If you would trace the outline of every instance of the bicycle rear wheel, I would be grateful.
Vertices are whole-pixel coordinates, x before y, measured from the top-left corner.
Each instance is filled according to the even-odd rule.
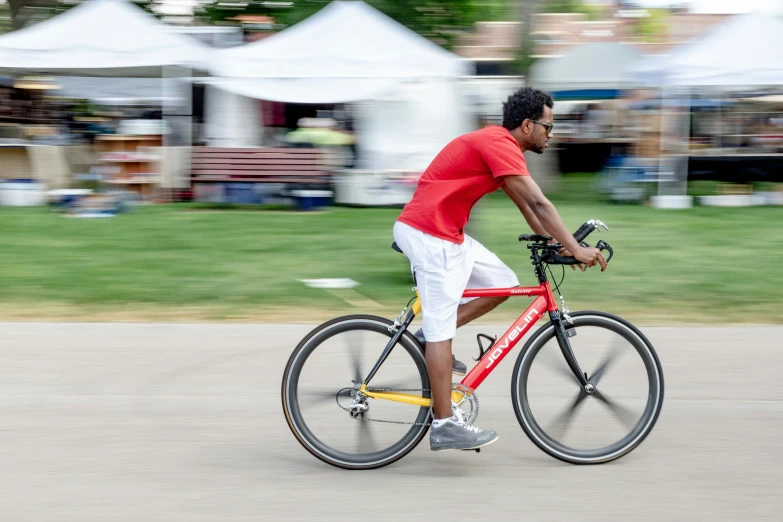
[[[420,442],[427,432],[430,415],[429,408],[383,400],[367,399],[368,410],[355,417],[347,411],[356,393],[357,383],[361,384],[371,367],[379,358],[393,334],[389,329],[391,322],[378,316],[354,315],[337,318],[317,327],[300,342],[289,359],[282,383],[282,404],[288,425],[299,442],[312,454],[328,464],[347,469],[372,469],[390,464],[405,456]],[[429,382],[423,352],[411,334],[405,332],[370,384],[371,389],[393,388],[429,398]]]
[[[523,429],[534,444],[553,457],[574,464],[597,464],[617,459],[635,449],[652,430],[661,411],[664,392],[663,374],[659,360],[651,344],[634,326],[618,317],[603,312],[572,313],[574,335],[569,340],[576,359],[595,389],[590,392],[585,391],[568,367],[560,350],[552,323],[545,325],[528,340],[517,360],[512,377],[512,400],[515,412]]]

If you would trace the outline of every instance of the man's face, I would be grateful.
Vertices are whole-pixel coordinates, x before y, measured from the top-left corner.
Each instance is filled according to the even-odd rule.
[[[531,121],[532,127],[530,135],[530,145],[529,150],[539,154],[543,153],[549,145],[549,141],[552,136],[552,129],[547,133],[547,126],[543,124],[551,125],[553,122],[553,116],[552,109],[545,105],[542,116],[536,120],[536,122]]]

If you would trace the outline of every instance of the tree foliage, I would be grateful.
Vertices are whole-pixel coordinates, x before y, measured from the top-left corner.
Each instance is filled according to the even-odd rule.
[[[49,13],[49,11],[57,5],[57,0],[8,0],[8,4],[10,12],[11,27],[15,30],[20,29],[37,18],[40,19],[45,18]]]
[[[632,26],[632,30],[646,42],[652,42],[661,41],[666,37],[669,26],[671,13],[665,9],[647,9],[649,16],[640,19],[636,25]]]
[[[513,13],[509,3],[500,0],[367,0],[370,5],[418,33],[447,48],[451,46],[455,37],[460,31],[469,30],[474,22],[482,20],[509,20]],[[225,22],[241,14],[266,15],[271,17],[283,27],[295,24],[314,14],[327,5],[329,1],[296,0],[290,3],[291,7],[279,7],[270,2],[250,1],[243,7],[215,0],[202,8],[203,15],[212,23]]]
[[[596,20],[600,18],[603,10],[597,5],[588,4],[580,0],[548,0],[540,2],[539,7],[539,12],[556,13],[580,13],[586,15],[589,20]]]
[[[46,19],[66,11],[80,4],[80,0],[63,1],[57,0],[7,0],[10,14],[11,29],[16,30]],[[133,3],[148,12],[157,16],[158,14],[156,10],[157,6],[161,4],[163,0],[133,0]]]
[[[7,3],[0,3],[0,34],[4,34],[12,29],[12,24],[11,19],[10,8]]]
[[[370,5],[418,33],[447,48],[451,47],[455,38],[460,32],[469,30],[476,21],[515,20],[515,3],[502,0],[364,0]],[[278,28],[283,28],[297,23],[312,15],[327,5],[330,0],[294,0],[289,2],[256,0],[240,0],[228,2],[224,0],[213,0],[201,5],[195,14],[200,21],[212,24],[232,23],[232,18],[241,15],[266,15],[273,18]],[[7,0],[12,29],[18,29],[61,13],[79,4],[79,0],[66,1],[56,0]],[[135,4],[154,15],[160,16],[158,8],[163,0],[134,0]]]

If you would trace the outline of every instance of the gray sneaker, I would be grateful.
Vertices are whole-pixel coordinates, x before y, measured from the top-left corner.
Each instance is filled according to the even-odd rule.
[[[436,451],[459,450],[470,450],[477,449],[495,442],[499,438],[494,430],[482,430],[474,426],[467,425],[453,417],[438,427],[432,427],[430,433],[430,440],[431,450]]]
[[[467,372],[467,368],[465,364],[458,360],[452,354],[452,369],[453,373],[457,375],[464,376]],[[426,347],[426,340],[421,329],[414,333],[414,337],[418,340],[422,347]]]

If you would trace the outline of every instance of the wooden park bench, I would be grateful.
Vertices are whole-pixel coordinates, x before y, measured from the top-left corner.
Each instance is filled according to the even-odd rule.
[[[328,189],[331,182],[331,173],[325,163],[323,153],[320,149],[310,148],[238,148],[194,147],[191,160],[191,183],[196,194],[208,192],[211,188],[203,185],[216,185],[220,184],[224,187],[247,187],[251,184],[265,183],[282,185],[284,195],[299,190]]]

